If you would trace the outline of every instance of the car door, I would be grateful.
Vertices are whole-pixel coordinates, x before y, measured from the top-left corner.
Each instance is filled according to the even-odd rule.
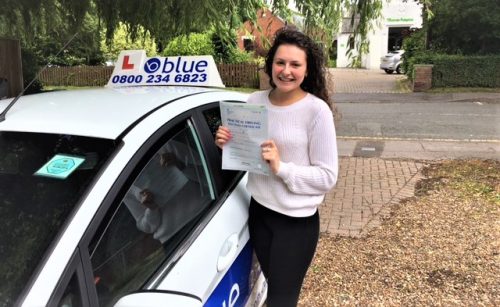
[[[238,202],[234,206],[245,208],[245,226],[240,230],[246,233],[240,238],[239,245],[242,251],[236,252],[237,256],[230,265],[229,269],[224,274],[223,278],[211,293],[205,304],[207,306],[222,306],[235,306],[262,306],[265,300],[267,292],[267,284],[251,245],[247,238],[249,238],[248,229],[248,217],[247,213],[248,209],[250,195],[246,188],[247,177],[246,173],[242,178],[242,172],[226,170],[222,170],[222,150],[216,147],[217,152],[217,156],[216,168],[221,179],[218,181],[222,187],[222,191],[227,191],[230,196],[227,202],[226,206],[233,207],[232,202]],[[210,135],[204,138],[212,145],[214,144],[215,135],[216,131],[221,124],[221,117],[219,104],[207,106],[200,111],[202,122],[207,123],[209,127]],[[242,102],[237,100],[228,100],[228,102]],[[205,128],[200,131],[207,131]]]
[[[260,269],[253,254],[249,241],[248,226],[248,206],[250,197],[246,189],[246,177],[239,172],[221,170],[220,151],[215,148],[213,140],[216,128],[220,125],[220,113],[218,103],[199,110],[199,115],[195,122],[202,141],[207,150],[216,151],[216,154],[212,155],[211,164],[215,166],[213,171],[215,180],[220,186],[219,192],[222,193],[211,216],[204,229],[168,274],[156,281],[159,289],[175,289],[182,292],[190,290],[198,294],[205,306],[242,306],[248,302],[260,274]]]
[[[175,305],[181,300],[192,304],[240,306],[247,302],[251,291],[260,271],[255,266],[255,258],[248,243],[247,214],[249,196],[245,188],[246,178],[242,172],[221,171],[220,166],[220,152],[213,143],[214,124],[220,120],[217,103],[195,110],[186,112],[164,125],[148,139],[126,167],[109,195],[103,210],[96,215],[96,223],[90,226],[89,234],[80,244],[83,273],[78,275],[78,280],[85,279],[86,289],[78,289],[79,293],[87,293],[90,306],[113,306],[117,301],[124,306],[139,301],[146,306],[153,306],[161,296],[166,305]],[[172,204],[170,213],[163,216],[170,224],[159,232],[139,219],[145,215],[140,192],[145,189],[148,176],[171,183],[168,187],[155,186],[154,181],[148,189],[157,195],[156,199]],[[158,173],[166,159],[172,164],[168,174]],[[66,287],[83,284],[72,279]],[[174,151],[177,161],[170,161],[170,151]],[[63,299],[67,297],[68,289],[59,289],[57,293],[65,293]],[[60,306],[65,301],[57,298],[55,305]],[[136,206],[130,205],[134,200]]]

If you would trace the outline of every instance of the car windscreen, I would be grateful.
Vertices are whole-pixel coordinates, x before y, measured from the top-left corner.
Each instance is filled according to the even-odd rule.
[[[0,131],[0,275],[3,279],[0,283],[0,306],[11,306],[21,292],[44,254],[73,210],[78,204],[101,169],[116,148],[116,144],[113,140],[67,135]]]

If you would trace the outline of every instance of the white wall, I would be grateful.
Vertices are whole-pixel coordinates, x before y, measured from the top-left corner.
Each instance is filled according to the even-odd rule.
[[[348,67],[350,63],[350,61],[346,53],[348,49],[348,35],[346,34],[342,34],[337,37],[337,57],[336,66],[339,67]],[[357,50],[352,50],[353,54],[357,54]]]
[[[384,2],[384,6],[382,12],[382,17],[374,23],[374,30],[368,34],[369,46],[369,53],[363,56],[362,61],[362,66],[369,69],[379,69],[380,62],[380,58],[388,52],[388,41],[389,27],[421,27],[422,23],[422,19],[421,14],[422,10],[420,5],[413,1],[404,2],[401,0],[392,0],[389,2]],[[349,58],[345,55],[348,46],[347,42],[348,38],[348,34],[339,34],[337,38],[337,67],[348,67],[351,62]]]

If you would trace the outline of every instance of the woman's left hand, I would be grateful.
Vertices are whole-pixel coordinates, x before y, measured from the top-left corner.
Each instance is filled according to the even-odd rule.
[[[143,189],[140,193],[140,200],[143,205],[148,208],[152,210],[154,210],[158,208],[158,207],[154,201],[154,194],[148,189]]]
[[[273,140],[267,140],[261,144],[262,152],[262,158],[269,163],[270,168],[273,173],[277,174],[280,164],[280,157],[278,149],[276,145]]]

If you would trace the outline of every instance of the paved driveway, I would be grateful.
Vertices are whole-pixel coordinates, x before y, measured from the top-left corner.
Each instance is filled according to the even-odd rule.
[[[397,80],[402,80],[406,79],[406,75],[390,74],[386,74],[383,70],[367,69],[332,68],[329,68],[330,78],[333,78],[333,93],[397,93],[408,92],[400,88]]]

